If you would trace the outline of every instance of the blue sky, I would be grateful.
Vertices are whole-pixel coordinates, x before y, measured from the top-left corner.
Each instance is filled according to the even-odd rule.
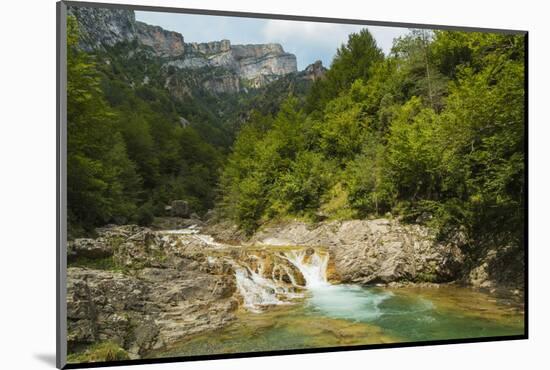
[[[337,48],[347,41],[348,35],[365,27],[369,29],[376,39],[378,44],[386,54],[390,51],[393,39],[408,32],[405,28],[382,27],[293,21],[198,15],[136,11],[136,19],[149,24],[160,26],[167,30],[176,31],[183,35],[185,42],[204,42],[228,39],[234,44],[251,44],[275,42],[281,44],[285,50],[297,56],[298,68],[300,70],[317,60],[321,60],[325,66],[329,66]]]

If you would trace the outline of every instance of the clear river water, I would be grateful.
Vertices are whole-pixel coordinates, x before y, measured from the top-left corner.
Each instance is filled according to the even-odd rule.
[[[487,337],[524,334],[524,309],[515,299],[499,297],[468,288],[451,285],[443,285],[439,287],[410,287],[390,288],[328,283],[326,276],[328,255],[320,253],[308,256],[301,250],[292,250],[278,255],[297,267],[305,279],[306,287],[300,295],[287,292],[286,300],[281,299],[282,289],[275,281],[264,277],[246,266],[236,269],[236,281],[243,303],[233,323],[214,332],[200,334],[152,353],[152,357],[175,356],[187,356],[212,354],[361,345],[370,344]]]

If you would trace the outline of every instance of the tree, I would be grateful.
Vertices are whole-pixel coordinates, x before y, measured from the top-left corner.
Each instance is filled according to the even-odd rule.
[[[67,91],[67,126],[68,131],[67,154],[67,172],[68,212],[70,229],[89,229],[98,224],[114,221],[123,221],[132,216],[135,210],[135,202],[139,185],[141,181],[135,170],[135,166],[126,155],[126,147],[121,135],[114,129],[115,115],[108,107],[101,93],[99,76],[94,63],[87,55],[77,50],[78,34],[77,24],[74,18],[68,16],[67,23],[68,30]]]
[[[363,28],[359,33],[352,33],[348,38],[347,43],[339,48],[324,79],[317,80],[313,86],[310,93],[306,99],[306,111],[310,113],[316,110],[322,110],[325,104],[332,99],[336,97],[343,91],[350,87],[355,80],[360,79],[367,82],[371,76],[371,67],[380,62],[384,59],[384,55],[381,49],[378,47],[374,38],[367,28]]]
[[[403,78],[401,83],[405,97],[408,99],[414,96],[423,98],[427,105],[437,111],[441,110],[443,103],[443,99],[446,94],[447,81],[445,77],[434,67],[431,48],[432,40],[432,32],[425,30],[418,30],[414,29],[408,34],[397,39],[392,48],[392,54],[400,61],[399,65]]]

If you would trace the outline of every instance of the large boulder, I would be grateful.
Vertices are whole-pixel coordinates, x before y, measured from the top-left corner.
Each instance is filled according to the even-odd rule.
[[[180,238],[175,235],[167,235],[142,227],[126,225],[105,227],[97,230],[99,238],[76,244],[96,244],[112,246],[114,270],[105,270],[77,267],[70,262],[67,274],[67,297],[68,343],[69,352],[79,352],[98,342],[112,342],[124,349],[131,358],[140,358],[154,350],[197,333],[217,329],[234,320],[238,302],[234,296],[236,289],[233,267],[222,259],[210,259],[203,253],[208,244],[193,235],[185,235]]]
[[[125,238],[123,242],[118,247],[114,255],[115,261],[122,266],[133,268],[138,268],[146,266],[151,266],[160,267],[166,260],[166,255],[163,250],[164,244],[159,235],[147,228],[142,228],[135,233]]]
[[[476,261],[472,265],[467,267],[463,282],[477,288],[482,288],[493,292],[506,291],[511,292],[520,296],[524,290],[524,252],[520,249],[506,246],[499,248],[495,248],[484,251]]]
[[[113,249],[111,245],[103,238],[92,239],[88,238],[80,238],[69,242],[67,250],[68,254],[68,259],[73,260],[82,257],[90,259],[96,259],[108,257],[113,255]]]
[[[339,276],[341,282],[366,284],[387,283],[396,281],[431,282],[445,282],[454,280],[458,277],[463,259],[460,249],[455,244],[444,244],[437,242],[431,229],[417,225],[405,225],[395,220],[379,219],[377,220],[360,220],[324,222],[314,225],[298,222],[292,222],[266,227],[252,237],[251,242],[267,244],[328,247],[333,263],[330,270],[335,276]]]
[[[116,272],[71,267],[68,269],[67,292],[68,346],[70,351],[76,350],[83,346],[100,341],[109,340],[125,348],[133,347],[135,341],[133,334],[135,328],[142,328],[145,323],[150,323],[145,314],[146,299],[148,292],[148,286],[139,280]],[[148,349],[146,343],[136,349],[136,355]],[[158,332],[158,328],[150,327],[153,332]]]

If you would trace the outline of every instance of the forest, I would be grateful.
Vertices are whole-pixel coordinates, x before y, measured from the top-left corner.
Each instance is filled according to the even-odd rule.
[[[119,45],[108,51],[111,64],[98,63],[102,56],[79,51],[77,21],[68,17],[68,140],[67,153],[69,235],[76,236],[92,232],[95,227],[109,223],[149,225],[173,199],[185,199],[199,216],[214,208],[220,218],[233,221],[249,235],[268,222],[296,218],[310,222],[385,217],[427,225],[436,230],[442,240],[460,237],[473,254],[492,246],[511,246],[518,251],[524,248],[525,170],[525,145],[524,36],[479,32],[411,30],[407,35],[395,40],[391,53],[385,56],[368,29],[350,35],[348,41],[340,47],[324,77],[307,86],[297,86],[290,76],[255,94],[217,97],[197,95],[186,103],[174,98],[160,82],[137,86],[127,81],[140,79],[145,65],[152,80],[160,68],[137,51],[130,61],[116,57],[136,45]],[[182,114],[195,124],[188,127],[177,123]],[[221,108],[224,117],[211,113]]]

